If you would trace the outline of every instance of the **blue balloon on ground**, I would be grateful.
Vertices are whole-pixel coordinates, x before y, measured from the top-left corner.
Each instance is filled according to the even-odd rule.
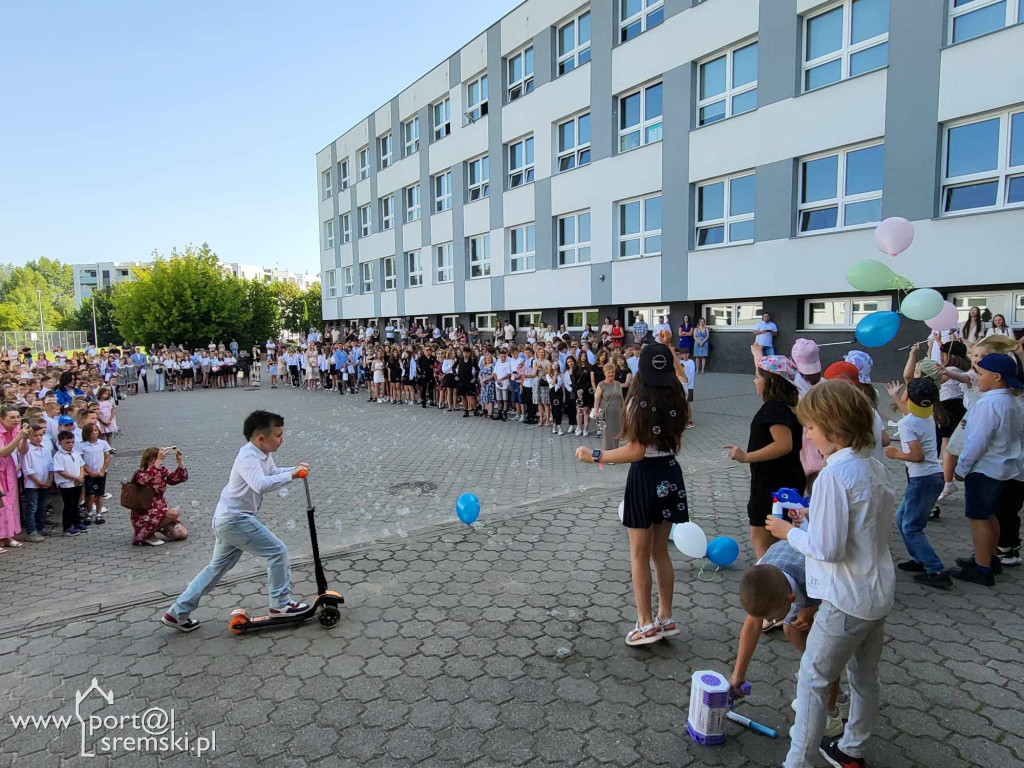
[[[457,515],[462,522],[466,524],[473,524],[477,519],[480,512],[480,501],[476,495],[470,493],[466,493],[459,496],[456,503],[456,511]]]
[[[876,311],[863,318],[856,327],[856,337],[859,343],[864,346],[872,348],[884,346],[893,340],[899,331],[900,321],[900,313],[889,311]]]
[[[718,566],[723,567],[729,566],[738,558],[739,552],[739,545],[735,540],[727,536],[720,536],[713,539],[708,543],[706,557],[713,563]]]

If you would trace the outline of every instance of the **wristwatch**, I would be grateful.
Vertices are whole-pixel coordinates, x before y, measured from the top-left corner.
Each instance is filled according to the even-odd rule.
[[[594,463],[599,463],[602,452],[601,450],[592,450],[592,459]]]

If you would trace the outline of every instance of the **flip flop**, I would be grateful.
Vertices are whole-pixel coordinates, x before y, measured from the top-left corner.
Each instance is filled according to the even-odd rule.
[[[663,638],[673,637],[680,634],[681,630],[680,631],[674,618],[672,617],[665,619],[656,618],[656,622],[657,626]]]
[[[633,630],[628,633],[625,639],[626,644],[630,646],[637,646],[650,644],[658,641],[663,637],[656,623],[652,622],[641,627],[637,621]],[[639,637],[635,639],[631,639],[636,633],[640,633]]]

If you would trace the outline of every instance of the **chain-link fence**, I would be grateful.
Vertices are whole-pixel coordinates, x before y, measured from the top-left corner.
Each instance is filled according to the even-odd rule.
[[[20,352],[25,347],[31,348],[35,352],[50,352],[59,345],[65,351],[84,348],[89,338],[89,332],[85,331],[2,331],[0,335],[2,339],[2,348],[6,350],[16,349]]]

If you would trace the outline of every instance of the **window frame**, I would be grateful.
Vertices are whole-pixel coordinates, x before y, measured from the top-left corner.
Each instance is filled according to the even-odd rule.
[[[630,314],[637,316],[640,314],[644,314],[646,318],[644,322],[648,325],[648,331],[652,333],[657,323],[656,319],[660,316],[664,316],[668,321],[670,318],[670,305],[645,305],[643,306],[635,306],[625,307],[623,311],[623,326],[629,333],[633,331],[634,322],[630,322]]]
[[[498,328],[501,321],[498,313],[492,313],[478,313],[473,316],[473,321],[479,331],[493,332],[497,328]],[[493,319],[493,324],[484,324],[480,322],[482,318]]]
[[[580,133],[580,121],[586,118],[588,135],[591,131],[590,120],[592,114],[589,111],[564,119],[556,124],[555,135],[555,144],[556,148],[555,167],[556,173],[565,173],[580,167],[591,164],[591,140],[582,143],[579,139]],[[573,122],[574,145],[568,149],[563,149],[561,145],[562,132],[561,128]],[[571,159],[572,165],[563,168],[563,159]]]
[[[489,92],[487,72],[484,72],[466,83],[466,110],[464,114],[467,123],[473,123],[480,119],[488,114],[488,98]],[[471,90],[475,84],[480,91],[480,98],[475,102],[471,101]]]
[[[370,156],[369,147],[368,145],[358,150],[357,155],[359,179],[361,181],[369,178],[371,172],[370,169]]]
[[[542,311],[539,310],[535,311],[530,311],[516,312],[515,316],[516,320],[516,327],[518,331],[527,331],[532,324],[535,328],[542,327],[543,323],[542,316]],[[524,317],[529,318],[528,322],[522,324],[520,319]]]
[[[469,280],[491,278],[491,266],[490,233],[483,233],[478,235],[467,237],[467,255],[469,270]],[[483,255],[479,254],[479,245],[482,241]]]
[[[662,80],[656,80],[631,89],[617,98],[618,116],[617,146],[618,150],[617,154],[623,154],[662,141],[663,135],[664,103],[664,85]],[[622,126],[625,115],[624,101],[636,95],[640,95],[640,122],[634,125]],[[647,109],[648,91],[656,87],[661,87],[661,113],[654,118],[647,118]],[[639,143],[634,146],[624,148],[624,139],[635,133],[639,134]],[[653,140],[647,140],[648,131],[656,127],[658,131],[658,138]]]
[[[466,161],[466,174],[467,192],[466,203],[473,202],[489,197],[489,155],[485,153]],[[473,165],[480,162],[481,173],[484,177],[475,184],[471,183],[472,175],[471,170]]]
[[[943,125],[939,209],[940,218],[956,217],[975,213],[1017,209],[1024,206],[1024,202],[1007,202],[1011,180],[1022,179],[1019,183],[1024,184],[1024,164],[1011,167],[1013,130],[1013,118],[1018,115],[1024,116],[1024,105],[947,122]],[[997,147],[997,168],[952,177],[948,176],[949,160],[949,137],[952,130],[970,125],[983,123],[994,119],[1000,120]],[[990,183],[996,181],[996,202],[992,205],[947,211],[947,194],[952,190],[981,183]],[[1020,142],[1024,147],[1024,117],[1022,117]]]
[[[892,311],[893,300],[891,295],[877,295],[863,296],[858,295],[854,296],[832,296],[807,298],[803,302],[803,330],[848,330],[856,328],[857,322],[853,317],[858,313],[854,308],[855,303],[878,303],[877,309],[870,311]],[[838,323],[816,323],[812,321],[812,304],[823,303],[845,303],[843,322]],[[861,309],[860,314],[871,314]]]
[[[325,287],[327,295],[327,298],[336,298],[337,294],[337,281],[336,270],[327,270],[325,273],[326,280],[325,281]]]
[[[341,214],[340,213],[341,226],[342,244],[347,244],[351,242],[351,212],[346,212]]]
[[[379,160],[378,168],[382,170],[393,165],[393,154],[394,144],[392,131],[388,131],[377,139],[378,146]]]
[[[525,186],[535,181],[535,147],[534,136],[531,134],[506,144],[506,154],[508,162],[508,173],[506,179],[509,190]],[[512,167],[513,157],[513,148],[522,145],[523,165],[515,168]],[[514,179],[518,176],[522,177],[518,183],[514,183]],[[533,156],[527,161],[528,155]]]
[[[509,258],[509,274],[524,274],[536,271],[536,226],[534,221],[518,225],[509,228],[507,237]],[[513,252],[513,245],[515,240],[514,232],[522,231],[522,240],[527,249],[520,252]],[[521,260],[523,264],[522,268],[516,269],[517,260]],[[528,249],[532,234],[533,250]]]
[[[662,191],[646,195],[629,198],[616,202],[616,242],[618,246],[615,252],[614,261],[623,261],[663,255],[662,249],[648,253],[645,250],[646,240],[651,237],[663,237],[663,227],[650,230],[645,229],[647,217],[647,201],[656,198],[662,198]],[[621,207],[633,203],[640,203],[640,228],[637,234],[625,234],[621,231],[622,227]],[[634,239],[638,239],[640,243],[640,254],[622,256],[622,243]],[[662,208],[662,219],[664,213]]]
[[[335,246],[335,241],[334,222],[333,218],[324,221],[322,229],[323,235],[323,242],[322,251],[332,250]]]
[[[340,188],[339,191],[344,191],[348,189],[350,185],[350,165],[349,158],[345,157],[338,161],[338,171]]]
[[[1019,328],[1024,326],[1024,315],[1023,313],[1020,321],[1016,320],[1016,311],[1024,312],[1024,284],[1011,285],[1008,289],[992,291],[961,291],[948,294],[945,299],[957,307],[959,315],[957,325],[961,326],[966,321],[971,306],[979,306],[983,311],[987,309],[993,314],[1011,315],[1007,320],[1007,326],[1011,328]],[[997,306],[993,305],[992,299],[1001,299],[1007,308],[997,312]],[[984,306],[976,300],[984,300]]]
[[[582,240],[580,234],[580,216],[588,216],[587,230],[591,230],[592,225],[590,208],[559,215],[555,217],[555,233],[558,268],[567,268],[591,263],[591,239]],[[573,218],[574,243],[570,244],[561,243],[562,222]],[[563,255],[572,253],[572,261],[563,260]],[[587,252],[585,260],[581,258],[581,251],[584,247]],[[590,234],[592,239],[592,230]]]
[[[379,197],[379,202],[380,224],[379,231],[383,232],[393,229],[395,225],[395,205],[394,194]]]
[[[759,40],[755,37],[732,47],[723,53],[711,56],[699,61],[697,67],[697,96],[695,120],[696,127],[704,127],[757,109],[756,94],[759,79],[755,76],[753,81],[737,86],[733,86],[734,68],[734,58],[737,53],[750,47],[759,45]],[[725,77],[726,85],[725,91],[700,99],[700,90],[703,81],[702,72],[704,67],[717,61],[722,58],[726,59]],[[733,106],[734,99],[752,91],[755,92],[755,105],[751,108],[735,113]],[[724,100],[725,110],[723,116],[708,120],[704,120],[701,113],[705,109]],[[760,56],[759,46],[756,54]]]
[[[619,45],[637,38],[646,32],[664,23],[664,0],[642,0],[640,11],[626,18],[621,17],[626,9],[625,0],[619,0]],[[660,9],[661,11],[660,17],[653,23],[649,23],[649,17]],[[629,34],[629,29],[638,22],[640,23],[639,31],[634,34]]]
[[[588,308],[583,308],[567,309],[562,312],[562,322],[565,326],[568,332],[582,332],[588,323],[587,316],[592,314],[596,318],[594,322],[589,323],[593,329],[596,325],[599,330],[601,321],[599,308],[593,307]],[[582,323],[578,325],[571,324],[569,320],[569,315],[578,313],[581,314]]]
[[[451,209],[453,204],[452,185],[452,179],[451,168],[432,177],[432,181],[434,201],[433,213],[438,214]]]
[[[396,291],[398,282],[396,260],[394,255],[390,256],[386,256],[381,258],[381,272],[383,281],[382,288],[382,292]],[[390,268],[390,277],[389,274],[389,266]]]
[[[322,200],[327,200],[333,197],[332,173],[332,169],[329,168],[321,172],[321,182]]]
[[[960,40],[954,40],[956,19],[966,16],[991,6],[997,5],[1004,0],[976,0],[977,4],[972,3],[956,9],[953,0],[948,0],[947,45],[957,45],[1000,30],[1024,21],[1024,0],[1006,0],[1006,5],[1004,13],[1004,22],[1001,27]]]
[[[444,98],[436,102],[431,105],[431,123],[433,139],[436,143],[451,134],[451,121],[450,96],[445,96]],[[438,123],[438,108],[441,108],[442,112],[443,120]]]
[[[581,43],[579,34],[580,22],[585,16],[589,25],[591,17],[591,7],[587,8],[574,14],[557,26],[555,35],[556,77],[562,76],[590,62],[591,56],[592,33],[585,43]],[[573,36],[574,46],[569,50],[563,53],[559,53],[559,48],[562,36],[562,31],[573,24]],[[571,65],[563,70],[563,65],[571,61]]]
[[[798,178],[796,218],[796,232],[798,237],[875,227],[882,220],[873,221],[850,225],[845,224],[846,205],[884,199],[884,139],[876,139],[858,144],[846,146],[798,158]],[[883,189],[850,195],[845,194],[848,154],[878,146],[883,147]],[[837,171],[837,196],[832,198],[803,203],[804,173],[803,168],[806,163],[827,158],[838,154]],[[836,227],[817,229],[804,231],[802,227],[802,217],[804,213],[832,208],[837,207]]]
[[[409,157],[419,151],[420,147],[420,137],[419,116],[417,115],[402,123],[403,150],[404,154],[403,157]]]
[[[422,249],[416,249],[405,252],[405,262],[407,282],[405,287],[409,288],[422,287],[424,284],[424,279]]]
[[[764,312],[764,300],[760,302],[743,301],[739,302],[720,302],[701,304],[701,314],[697,317],[704,317],[706,322],[710,311],[716,308],[724,308],[730,311],[734,320],[739,320],[741,307],[753,307],[757,310],[752,316],[754,321],[746,325],[736,322],[728,324],[714,324],[707,321],[707,325],[717,331],[734,332],[749,332],[760,322]]]
[[[435,245],[433,249],[435,260],[434,259],[435,284],[454,283],[454,269],[453,242],[448,242]]]
[[[354,266],[349,266],[343,267],[343,296],[350,296],[355,295]]]
[[[372,205],[369,203],[359,207],[358,212],[360,238],[366,238],[373,234],[372,223]],[[364,216],[364,211],[366,215]]]
[[[756,170],[751,170],[720,177],[697,183],[694,196],[694,250],[702,250],[726,247],[734,245],[754,243],[753,234],[749,239],[737,240],[730,240],[731,225],[748,221],[752,222],[756,221]],[[753,178],[755,186],[755,209],[749,213],[731,214],[732,183],[738,179]],[[700,220],[701,205],[701,190],[719,183],[723,183],[723,216],[719,218]],[[720,226],[723,227],[723,239],[722,243],[700,244],[700,234],[702,230],[709,230]]]
[[[801,25],[802,32],[800,58],[801,63],[800,84],[800,94],[809,93],[842,82],[851,78],[888,68],[888,52],[886,58],[886,64],[854,75],[850,75],[850,60],[856,54],[887,43],[889,39],[889,28],[883,33],[856,43],[851,43],[854,0],[841,0],[802,16]],[[843,16],[841,45],[837,50],[829,52],[811,60],[807,60],[810,21],[835,10],[842,7]],[[837,60],[840,60],[840,76],[837,80],[810,88],[808,84],[808,75],[811,70]]]
[[[505,58],[506,90],[505,88],[506,104],[510,104],[534,91],[534,85],[536,64],[534,46],[531,42]],[[522,75],[519,79],[513,81],[512,74],[513,62],[517,59],[521,59]],[[526,72],[527,54],[529,54],[530,64],[530,72]]]
[[[363,295],[374,292],[374,280],[375,276],[374,261],[368,261],[366,262],[360,262],[360,284]]]
[[[441,330],[449,332],[458,326],[459,314],[453,314],[451,315],[441,315]]]
[[[422,194],[421,185],[419,182],[404,188],[403,197],[406,209],[405,216],[405,223],[412,223],[422,218]],[[415,205],[413,205],[411,198],[415,195]]]

